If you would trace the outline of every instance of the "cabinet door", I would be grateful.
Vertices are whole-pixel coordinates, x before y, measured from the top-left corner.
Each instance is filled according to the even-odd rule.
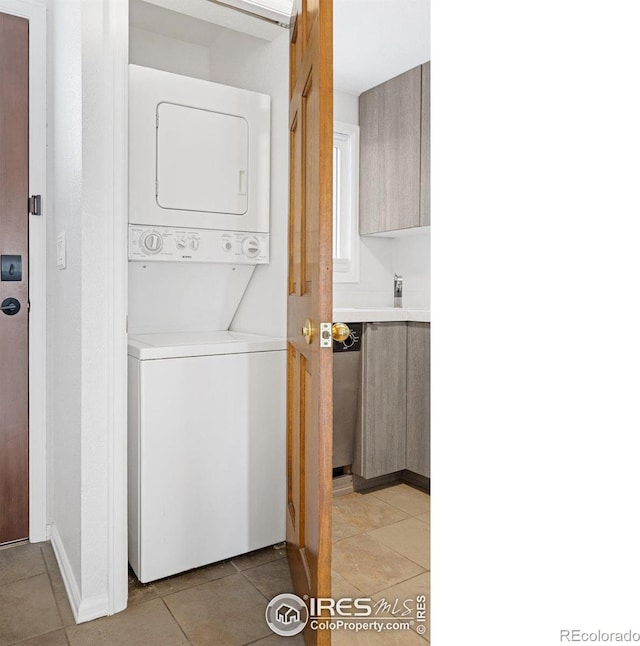
[[[422,323],[409,323],[407,339],[407,420],[406,443],[406,469],[430,478],[430,324]]]
[[[360,461],[356,460],[356,468],[364,478],[372,478],[405,469],[406,441],[406,363],[407,323],[371,323],[364,326],[363,360],[362,423],[360,442]]]
[[[422,67],[422,97],[421,108],[422,112],[421,121],[421,167],[420,190],[420,225],[425,226],[430,225],[430,62],[426,62]]]
[[[402,229],[420,225],[420,147],[422,70],[419,66],[362,94],[360,98],[360,233],[364,234]]]

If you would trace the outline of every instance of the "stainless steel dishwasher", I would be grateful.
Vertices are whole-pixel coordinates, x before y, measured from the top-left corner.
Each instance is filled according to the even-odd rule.
[[[333,469],[353,465],[359,396],[361,381],[361,353],[362,323],[348,323],[350,334],[343,342],[333,340],[333,397],[334,401],[333,418]]]

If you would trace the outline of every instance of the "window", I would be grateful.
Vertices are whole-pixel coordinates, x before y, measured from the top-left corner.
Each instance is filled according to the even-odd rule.
[[[334,282],[345,283],[354,283],[359,281],[358,244],[358,165],[359,143],[359,126],[334,121],[333,160],[333,260]]]

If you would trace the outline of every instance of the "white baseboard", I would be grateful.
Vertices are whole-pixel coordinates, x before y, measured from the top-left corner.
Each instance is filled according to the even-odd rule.
[[[51,544],[54,551],[76,623],[78,624],[108,615],[109,604],[108,595],[100,595],[84,599],[81,597],[80,590],[72,569],[61,538],[55,524],[51,526]]]

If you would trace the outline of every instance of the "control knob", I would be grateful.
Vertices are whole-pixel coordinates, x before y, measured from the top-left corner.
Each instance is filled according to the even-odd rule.
[[[242,245],[242,250],[245,255],[250,258],[254,258],[258,256],[261,250],[260,243],[256,237],[251,236],[244,239]]]
[[[195,251],[196,250],[199,248],[200,244],[200,243],[199,239],[193,238],[190,241],[190,248]]]
[[[163,244],[162,236],[156,231],[148,231],[143,234],[140,239],[140,246],[143,251],[148,254],[157,254],[162,250]]]
[[[184,238],[178,238],[176,241],[176,248],[180,250],[184,250],[187,246],[186,241]]]

